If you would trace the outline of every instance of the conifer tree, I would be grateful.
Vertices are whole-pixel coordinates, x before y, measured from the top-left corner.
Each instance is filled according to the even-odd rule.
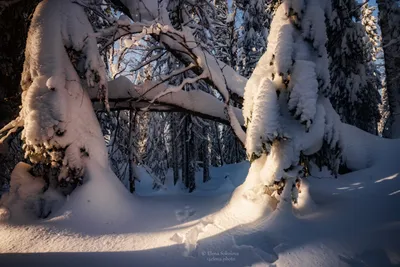
[[[312,155],[321,149],[323,141],[331,148],[337,147],[340,139],[340,120],[328,100],[322,96],[329,93],[330,84],[328,55],[326,48],[327,38],[325,21],[330,18],[331,10],[330,1],[311,0],[305,1],[295,1],[284,1],[279,7],[272,21],[267,50],[260,60],[246,86],[244,107],[243,111],[247,125],[246,151],[250,160],[257,170],[257,178],[262,184],[273,187],[287,201],[281,201],[282,205],[289,202],[291,192],[295,195],[296,188],[295,181],[301,176],[302,168],[299,161],[303,155]]]
[[[238,70],[240,74],[246,77],[249,77],[253,71],[258,61],[264,52],[266,47],[266,41],[267,31],[264,24],[266,18],[265,11],[265,0],[251,0],[249,1],[245,1],[243,15],[243,23],[239,31],[238,44],[238,51],[237,55],[238,59]]]
[[[400,76],[398,72],[400,68],[400,12],[399,1],[395,0],[377,0],[379,12],[379,23],[382,34],[382,45],[384,53],[385,68],[386,80],[385,85],[386,83],[385,89],[387,93],[390,111],[390,115],[386,124],[386,129],[383,136],[394,138],[400,137],[400,96],[398,88],[400,87]]]
[[[347,0],[343,1],[333,1],[332,8],[333,8],[332,19],[329,29],[329,35],[328,50],[331,61],[330,66],[332,91],[330,93],[330,99],[333,106],[340,116],[343,122],[356,126],[373,134],[377,134],[377,125],[380,119],[378,107],[380,100],[379,89],[380,81],[376,73],[376,69],[373,64],[373,60],[376,55],[376,51],[374,47],[377,38],[371,40],[366,31],[371,35],[374,30],[371,20],[372,13],[365,12],[369,17],[362,20],[359,4],[354,0]]]

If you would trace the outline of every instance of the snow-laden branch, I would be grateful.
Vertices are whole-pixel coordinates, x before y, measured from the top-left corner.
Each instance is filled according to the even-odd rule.
[[[148,110],[177,111],[185,111],[202,117],[229,124],[229,119],[225,111],[225,104],[206,92],[198,90],[186,91],[181,90],[168,94],[163,95],[156,97],[169,89],[167,83],[158,83],[154,81],[148,81],[142,84],[138,85],[133,84],[128,78],[121,76],[116,79],[108,83],[109,89],[109,101],[111,110],[139,108]],[[241,109],[229,106],[229,110],[238,120],[238,127],[244,124],[243,116]],[[98,101],[97,96],[97,92],[92,91],[88,93],[93,101]],[[149,103],[155,99],[154,103]]]
[[[196,74],[201,75],[204,71],[208,71],[208,76],[204,80],[219,91],[225,99],[229,98],[242,104],[244,92],[244,88],[247,82],[247,79],[241,76],[232,68],[216,58],[200,46],[195,40],[190,28],[184,26],[182,32],[171,31],[171,27],[163,27],[168,31],[163,31],[159,33],[160,40],[164,46],[182,62],[186,65],[194,64],[196,67],[192,69]]]
[[[131,0],[117,1],[123,4],[129,9],[131,14],[127,14],[132,18],[137,18],[139,21],[146,20],[151,22],[136,22],[125,27],[122,31],[120,28],[116,38],[124,35],[123,31],[129,31],[132,33],[139,33],[136,38],[151,35],[157,38],[164,47],[179,60],[187,66],[194,64],[193,70],[197,75],[201,75],[204,71],[208,71],[209,75],[204,80],[219,91],[225,99],[230,99],[239,103],[243,102],[244,89],[247,79],[237,73],[233,68],[219,60],[207,51],[196,41],[190,28],[185,26],[179,32],[172,27],[164,2],[158,5],[156,1],[146,1],[146,5],[141,1]],[[140,33],[137,29],[142,27]],[[157,22],[154,21],[157,17]]]

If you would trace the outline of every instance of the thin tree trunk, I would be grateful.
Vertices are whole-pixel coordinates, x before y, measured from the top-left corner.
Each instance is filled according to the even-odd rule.
[[[187,116],[187,128],[188,138],[186,147],[187,151],[186,152],[188,165],[187,176],[187,188],[189,189],[189,193],[195,190],[195,162],[194,151],[195,147],[194,142],[194,136],[192,132],[192,130],[190,126],[191,122],[190,116]]]
[[[134,118],[133,113],[133,112],[131,109],[129,112],[129,124],[130,122],[129,129],[129,149],[128,147],[129,153],[129,162],[128,160],[129,168],[129,189],[132,194],[135,190],[135,176],[133,168],[133,163],[134,165],[133,158],[133,153],[132,148],[133,150],[132,137],[132,133],[134,130],[134,124],[136,115],[136,113]]]
[[[195,168],[193,156],[193,151],[191,151],[194,147],[193,137],[191,133],[190,124],[190,117],[188,114],[184,119],[184,128],[182,136],[183,146],[183,153],[182,158],[183,156],[182,167],[182,179],[183,183],[187,189],[191,192],[195,189]]]
[[[184,129],[182,131],[182,176],[182,181],[186,188],[188,187],[188,182],[187,184],[188,176],[188,168],[189,162],[188,164],[187,149],[187,115],[184,119],[183,125]]]
[[[218,166],[222,166],[223,164],[223,157],[221,144],[219,132],[218,128],[217,123],[213,122],[215,123],[213,123],[214,127],[217,140],[218,153],[217,157],[219,157],[219,162]]]
[[[171,115],[171,134],[172,158],[172,163],[173,173],[174,185],[178,182],[179,178],[179,168],[178,161],[177,142],[177,131],[176,118],[176,114],[174,113],[172,114]]]
[[[208,133],[207,135],[208,130],[205,126],[203,129],[203,135],[204,135],[206,139],[204,140],[203,141],[203,146],[202,144],[203,150],[203,183],[208,182],[206,181],[210,180],[210,173],[209,169],[210,161],[210,155],[209,146]]]

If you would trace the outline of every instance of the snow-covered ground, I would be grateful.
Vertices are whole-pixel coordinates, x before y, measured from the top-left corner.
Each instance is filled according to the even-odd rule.
[[[151,191],[152,180],[144,175],[137,188],[137,195],[131,195],[110,171],[104,169],[92,162],[88,165],[90,181],[77,189],[59,212],[47,220],[19,223],[1,223],[0,228],[0,266],[291,266],[400,266],[400,186],[399,171],[400,141],[380,139],[369,135],[354,139],[348,145],[347,157],[369,156],[372,165],[359,171],[341,176],[337,179],[329,178],[322,172],[316,172],[305,181],[297,209],[274,209],[258,200],[243,197],[244,187],[239,185],[244,181],[249,169],[248,162],[211,169],[212,181],[202,185],[199,172],[197,190],[191,194],[182,191],[179,184],[174,187],[168,180],[165,188],[157,192]],[[351,147],[364,150],[355,155]],[[309,191],[312,200],[306,197]],[[346,130],[349,136],[352,128]]]

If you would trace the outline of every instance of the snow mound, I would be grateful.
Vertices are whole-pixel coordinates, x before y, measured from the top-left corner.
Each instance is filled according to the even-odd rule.
[[[60,211],[56,212],[58,216],[62,216],[68,213],[68,219],[78,223],[83,220],[85,224],[94,223],[100,225],[108,225],[111,227],[117,227],[117,224],[125,223],[129,221],[133,220],[132,212],[134,208],[132,207],[133,196],[127,190],[110,169],[105,168],[91,160],[87,165],[87,170],[85,175],[86,181],[83,185],[76,188]]]

